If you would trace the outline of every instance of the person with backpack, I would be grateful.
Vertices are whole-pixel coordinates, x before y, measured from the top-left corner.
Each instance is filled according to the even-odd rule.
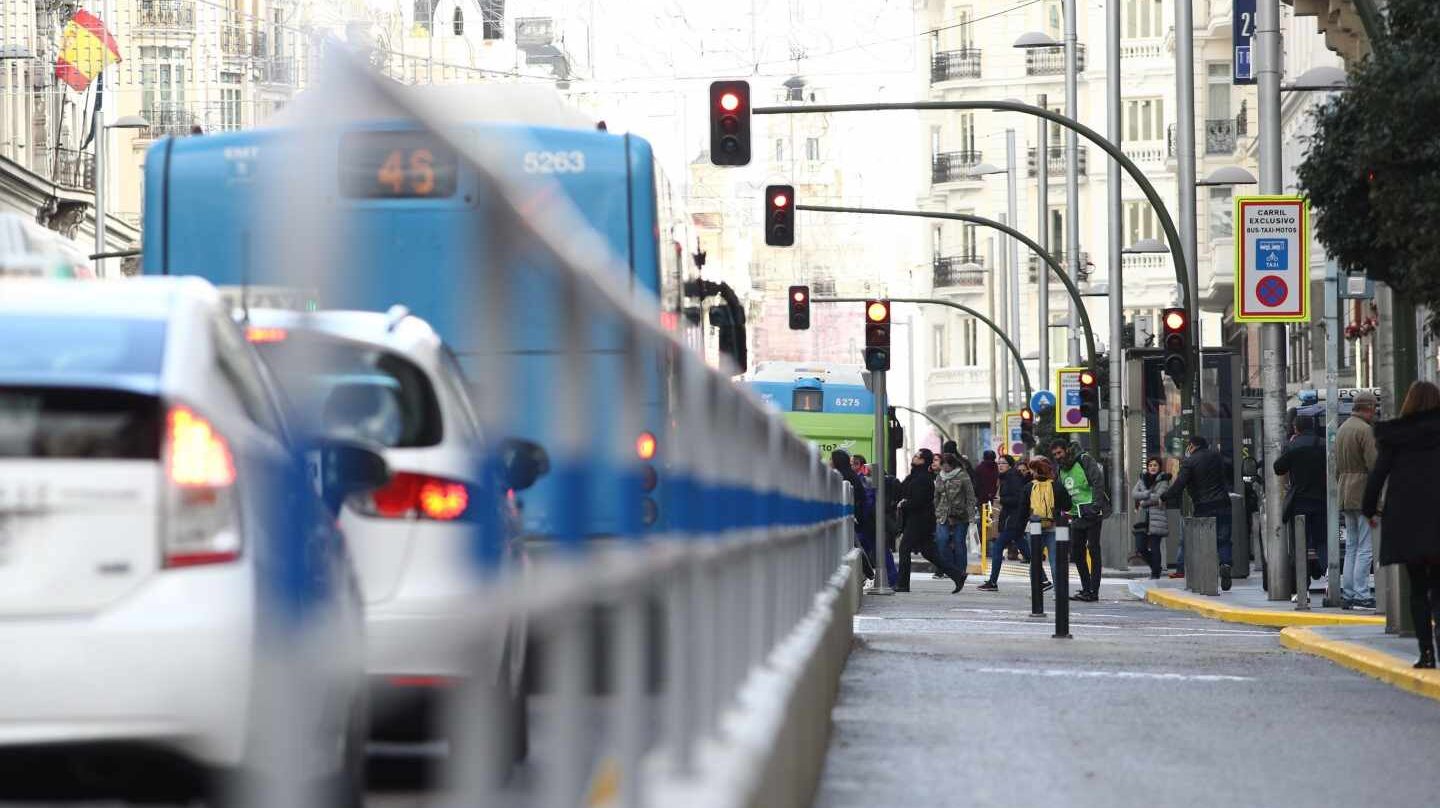
[[[1071,600],[1086,602],[1098,601],[1101,576],[1101,536],[1103,521],[1110,513],[1111,505],[1103,469],[1089,454],[1081,451],[1078,444],[1063,438],[1057,438],[1050,444],[1050,454],[1057,466],[1057,479],[1065,489],[1071,502],[1067,509],[1073,560],[1081,579],[1081,591],[1071,596]]]
[[[977,588],[982,591],[998,591],[998,581],[1003,557],[1007,546],[1012,545],[1019,548],[1020,555],[1028,562],[1032,551],[1025,533],[1022,500],[1027,495],[1031,472],[1027,465],[1008,455],[1002,455],[997,459],[999,516],[997,536],[989,545],[991,566],[988,580]],[[1042,589],[1048,590],[1054,586],[1044,574],[1042,569]]]
[[[855,470],[852,459],[846,451],[838,449],[831,453],[832,466],[851,486],[857,545],[861,548],[866,565],[865,574],[866,579],[873,579],[875,564],[874,554],[875,542],[875,489]],[[896,564],[887,541],[885,549],[885,563],[889,582],[893,584],[897,576]]]
[[[1062,484],[1057,484],[1055,466],[1048,458],[1036,456],[1028,464],[1032,475],[1021,496],[1017,516],[1022,529],[1028,530],[1030,523],[1038,523],[1044,547],[1048,548],[1052,580],[1065,570],[1056,570],[1055,537],[1055,524],[1065,524],[1073,504],[1070,494]],[[1031,545],[1031,552],[1040,552],[1041,544]]]
[[[953,566],[939,555],[934,541],[935,523],[935,483],[930,471],[933,455],[931,450],[922,448],[914,455],[910,472],[899,487],[901,499],[898,508],[903,524],[898,563],[898,575],[894,589],[898,592],[910,592],[911,554],[917,551],[935,568],[956,583],[952,593],[958,593],[963,589],[967,575],[965,568]]]

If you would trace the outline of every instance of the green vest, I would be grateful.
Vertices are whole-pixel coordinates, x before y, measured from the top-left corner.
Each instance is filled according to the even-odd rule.
[[[1072,507],[1069,512],[1072,516],[1079,514],[1079,506],[1093,503],[1094,499],[1093,492],[1082,464],[1078,460],[1068,469],[1061,468],[1059,478],[1066,489],[1072,501]]]

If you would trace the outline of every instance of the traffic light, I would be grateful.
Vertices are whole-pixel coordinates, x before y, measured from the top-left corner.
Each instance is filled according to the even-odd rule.
[[[1092,370],[1087,368],[1081,371],[1079,375],[1079,393],[1080,403],[1079,407],[1081,415],[1091,423],[1098,422],[1100,406],[1098,375]]]
[[[1033,448],[1036,444],[1034,428],[1035,424],[1035,416],[1029,407],[1023,407],[1020,411],[1020,418],[1021,440],[1027,448]]]
[[[794,330],[808,330],[810,326],[810,287],[803,285],[789,286],[788,304],[789,308],[789,329]]]
[[[710,102],[711,160],[714,165],[747,165],[751,158],[751,143],[750,120],[751,113],[749,84],[745,81],[715,81],[710,86]]]
[[[1188,315],[1185,308],[1166,308],[1162,314],[1162,345],[1164,352],[1164,371],[1173,380],[1177,387],[1184,388],[1188,379],[1190,356],[1190,332]]]
[[[887,408],[887,424],[888,444],[890,452],[895,452],[903,448],[904,442],[904,430],[897,416],[895,407],[891,406]]]
[[[890,367],[890,305],[888,300],[867,300],[865,304],[865,334],[866,338],[865,365],[869,371],[888,371]]]
[[[793,185],[772,185],[766,187],[765,198],[765,210],[766,244],[772,246],[792,246],[795,240],[794,215],[795,198]]]

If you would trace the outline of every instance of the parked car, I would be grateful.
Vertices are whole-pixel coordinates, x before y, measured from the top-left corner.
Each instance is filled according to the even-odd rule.
[[[479,671],[499,686],[511,706],[512,755],[523,758],[526,745],[524,676],[526,635],[522,619],[507,625],[500,640],[477,649],[461,640],[471,628],[465,623],[485,592],[476,567],[475,542],[489,539],[501,549],[493,560],[501,574],[517,571],[524,564],[518,517],[504,492],[526,488],[548,469],[544,450],[530,442],[511,440],[500,443],[500,479],[485,479],[482,432],[461,370],[449,348],[426,322],[397,306],[388,312],[248,310],[246,333],[276,374],[298,420],[326,436],[366,440],[379,446],[394,476],[385,487],[348,498],[341,508],[341,522],[355,556],[366,607],[367,669],[371,678],[375,738],[397,741],[421,741],[442,737],[437,711],[451,686]],[[500,536],[479,536],[484,530],[499,531]]]
[[[82,762],[75,770],[116,776],[126,786],[143,790],[165,784],[154,769],[126,764],[129,752],[157,753],[189,770],[232,772],[251,766],[263,723],[265,671],[276,669],[266,654],[285,647],[286,633],[300,627],[323,642],[323,669],[312,670],[318,701],[306,746],[321,751],[312,771],[360,797],[367,716],[363,671],[363,612],[355,573],[334,517],[311,486],[286,484],[305,477],[298,457],[306,449],[331,469],[325,483],[336,497],[381,484],[387,479],[382,457],[358,444],[300,446],[285,419],[272,380],[208,282],[191,278],[146,278],[96,283],[44,280],[0,280],[0,541],[0,758],[41,755]]]

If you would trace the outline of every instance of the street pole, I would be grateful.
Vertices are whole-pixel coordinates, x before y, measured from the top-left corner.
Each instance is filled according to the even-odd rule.
[[[1067,175],[1066,180],[1067,203],[1066,228],[1066,249],[1071,280],[1078,284],[1080,268],[1079,234],[1078,139],[1076,131],[1067,129],[1066,148]],[[1066,117],[1078,122],[1078,77],[1077,0],[1066,0],[1064,8]],[[1080,345],[1075,326],[1078,320],[1076,303],[1072,301],[1069,314],[1069,363],[1073,366],[1080,362]]]
[[[1177,112],[1177,179],[1179,203],[1179,226],[1191,293],[1195,296],[1190,305],[1191,343],[1194,347],[1193,358],[1198,360],[1201,353],[1201,337],[1199,320],[1198,277],[1197,257],[1198,251],[1196,212],[1196,167],[1193,30],[1193,0],[1175,0]],[[1199,427],[1199,381],[1204,369],[1202,360],[1196,362],[1186,383],[1192,392],[1188,400],[1193,414],[1188,414],[1181,429],[1192,430]]]
[[[905,321],[907,332],[907,385],[908,401],[912,407],[916,403],[915,386],[916,369],[915,354],[915,318],[913,312]],[[918,434],[914,412],[912,408],[909,420],[910,434],[913,436]]]
[[[1037,195],[1037,241],[1044,250],[1049,251],[1049,225],[1048,122],[1043,118],[1037,119],[1038,139],[1036,151]],[[1039,382],[1041,389],[1048,389],[1051,383],[1049,350],[1050,342],[1049,279],[1048,274],[1040,269],[1037,255],[1037,288],[1039,323],[1038,330]],[[1042,108],[1048,108],[1048,96],[1040,93],[1036,105]]]
[[[1124,325],[1123,304],[1124,290],[1122,252],[1122,190],[1120,166],[1115,160],[1108,160],[1106,177],[1109,218],[1107,231],[1109,328],[1109,370],[1108,374],[1111,460],[1111,503],[1116,513],[1127,513],[1129,500],[1127,487],[1126,460],[1122,398],[1123,351],[1121,337]],[[1122,146],[1121,88],[1121,3],[1109,2],[1106,8],[1106,67],[1107,135],[1112,142]]]
[[[997,392],[997,353],[991,341],[989,355],[989,368],[990,400],[992,404],[992,426],[997,432],[1003,430],[1003,410]],[[999,302],[997,273],[992,273],[987,285],[989,293],[988,298],[987,314],[993,321],[999,318],[997,307]],[[996,253],[994,236],[988,236],[986,242],[986,258],[990,266],[994,267]]]
[[[1001,271],[995,274],[1000,291],[999,319],[1001,328],[1007,331],[1019,325],[1012,326],[1009,301],[1013,289],[1010,279],[1010,268],[1008,264],[1009,249],[1002,245],[998,254],[1000,259]],[[1010,410],[1012,395],[1011,372],[1008,362],[1001,366],[1001,406],[1000,427],[1003,431],[1005,422],[1004,413]]]
[[[1019,303],[1020,299],[1020,292],[1018,256],[1018,246],[1014,239],[1008,239],[1006,243],[1010,276],[1010,322],[1015,341],[1019,345],[1023,345],[1023,329],[1021,323]],[[1017,202],[1016,139],[1014,129],[1010,128],[1006,130],[1007,202],[1007,224],[1015,229],[1019,227]],[[1019,406],[1026,406],[1028,402],[1021,402]]]
[[[1289,570],[1284,562],[1287,548],[1282,523],[1283,492],[1279,479],[1269,467],[1281,453],[1283,444],[1286,395],[1284,371],[1286,360],[1285,328],[1283,324],[1267,323],[1261,325],[1261,372],[1263,392],[1263,424],[1265,499],[1265,521],[1263,538],[1268,564],[1266,579],[1269,600],[1286,600],[1292,592]],[[1279,194],[1283,191],[1281,134],[1280,59],[1279,0],[1258,0],[1255,36],[1258,91],[1260,194]]]
[[[867,594],[889,595],[894,593],[888,580],[885,559],[886,531],[886,487],[885,468],[889,463],[886,437],[887,408],[885,371],[872,371],[873,396],[875,405],[874,426],[873,476],[876,489],[876,506],[874,510],[875,530],[873,553],[873,565],[875,569],[874,587]]]
[[[97,90],[100,102],[94,123],[94,136],[95,151],[93,164],[94,201],[93,208],[94,220],[94,249],[97,254],[107,252],[106,167],[108,132],[105,121],[107,109],[104,103],[105,90],[111,71],[106,69],[103,60]],[[111,0],[104,0],[101,10],[103,26],[113,26]],[[98,277],[105,277],[106,259],[95,259],[95,272]]]
[[[1327,512],[1326,516],[1328,555],[1327,586],[1324,606],[1339,607],[1342,600],[1341,581],[1342,561],[1339,542],[1340,516],[1338,501],[1337,460],[1335,446],[1339,412],[1338,375],[1338,353],[1340,349],[1339,286],[1338,267],[1333,260],[1327,261],[1324,291],[1326,346],[1325,385],[1326,395],[1325,411]]]

